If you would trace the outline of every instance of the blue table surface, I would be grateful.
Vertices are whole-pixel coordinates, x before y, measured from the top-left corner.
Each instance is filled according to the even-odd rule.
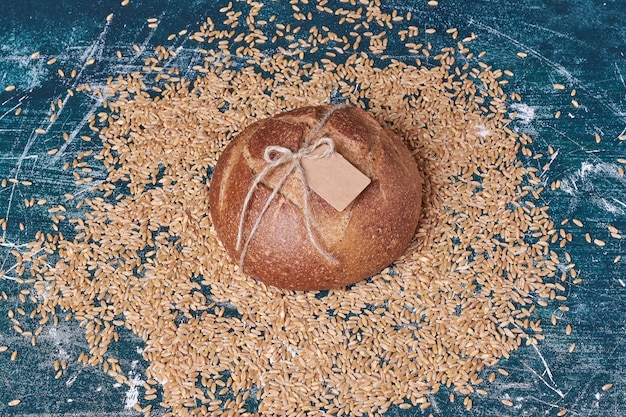
[[[624,239],[610,238],[607,228],[610,224],[626,234],[626,179],[617,171],[626,155],[626,111],[626,2],[581,0],[504,2],[493,0],[440,0],[437,7],[428,6],[427,1],[383,1],[383,10],[413,11],[415,25],[440,29],[429,39],[437,46],[454,45],[444,30],[454,26],[462,34],[476,33],[473,50],[486,50],[485,63],[516,73],[508,87],[522,96],[523,117],[515,122],[515,128],[532,136],[534,153],[545,153],[548,145],[559,151],[549,170],[541,176],[547,187],[542,195],[556,224],[565,219],[580,219],[585,227],[570,227],[574,240],[567,246],[582,282],[567,287],[567,313],[552,308],[538,309],[546,338],[536,347],[523,347],[497,366],[509,371],[467,412],[460,401],[449,403],[446,389],[433,398],[432,407],[426,411],[390,409],[388,416],[454,415],[495,416],[554,416],[563,408],[572,416],[626,416],[626,284]],[[73,177],[60,169],[62,163],[49,163],[50,135],[38,137],[32,133],[45,124],[50,103],[64,97],[67,88],[82,82],[101,83],[109,76],[142,70],[142,53],[153,51],[156,45],[168,43],[167,35],[187,29],[191,32],[228,2],[158,0],[141,2],[133,0],[125,7],[117,1],[3,1],[0,11],[0,179],[31,176],[38,180],[37,198],[54,198],[73,187]],[[9,302],[0,302],[0,344],[11,348],[0,354],[0,416],[134,416],[140,413],[124,407],[134,392],[116,383],[99,368],[76,366],[76,356],[88,347],[82,329],[74,322],[61,322],[47,331],[34,348],[28,339],[16,335],[6,314],[21,289],[8,275],[0,278],[0,290],[9,295]],[[27,196],[13,194],[10,186],[0,190],[0,218],[12,218],[3,236],[10,242],[25,243],[42,224],[50,225],[46,210],[24,212],[15,202]],[[121,333],[121,343],[111,347],[136,376],[148,366],[140,355],[140,341],[131,332]],[[86,117],[100,110],[85,100],[69,104],[63,119],[50,126],[51,131],[81,130]],[[194,49],[192,44],[179,44],[177,64],[189,76]],[[288,2],[272,1],[264,7],[287,20],[292,12]],[[62,378],[55,379],[51,361],[66,358],[69,368]],[[10,245],[0,245],[0,270],[10,268]],[[77,68],[80,72],[75,81],[58,77],[58,68]],[[586,232],[607,242],[603,248],[586,242]],[[499,401],[506,396],[515,399],[516,407],[506,407]],[[146,26],[148,17],[159,17],[158,29]],[[23,400],[20,407],[6,406],[14,397]],[[561,319],[555,327],[549,324],[553,312]],[[548,185],[560,179],[561,188],[552,191]],[[13,117],[18,106],[25,110],[22,118]],[[34,51],[40,51],[43,59],[29,59]],[[125,52],[123,60],[115,59],[116,49]],[[96,58],[96,64],[85,65],[86,57]],[[545,161],[525,160],[540,168]],[[16,360],[9,359],[12,350],[20,351]],[[132,44],[140,46],[141,53],[133,53]],[[45,64],[52,56],[57,58],[57,64]],[[554,83],[564,84],[565,90],[554,89]],[[153,416],[165,413],[156,405]],[[573,329],[569,336],[564,329],[568,323]],[[116,15],[110,23],[105,22],[108,14]],[[391,55],[399,45],[389,45]],[[27,227],[22,231],[17,226],[21,221]],[[609,382],[613,388],[601,390]],[[13,84],[15,91],[4,91]]]

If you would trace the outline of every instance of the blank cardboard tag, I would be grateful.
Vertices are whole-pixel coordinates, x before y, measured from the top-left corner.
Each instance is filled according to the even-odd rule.
[[[304,172],[307,184],[310,188],[338,211],[343,211],[369,184],[372,181],[341,155],[335,151],[332,155],[317,159],[313,158],[303,158],[301,162]],[[326,149],[324,145],[317,148],[315,153],[321,153]]]

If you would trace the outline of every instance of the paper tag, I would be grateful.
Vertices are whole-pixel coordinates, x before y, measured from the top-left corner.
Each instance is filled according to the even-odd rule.
[[[369,184],[372,181],[341,155],[335,151],[332,155],[319,159],[303,158],[301,161],[307,183],[310,188],[338,211],[343,211]],[[320,146],[315,153],[320,153],[325,150],[325,146]]]

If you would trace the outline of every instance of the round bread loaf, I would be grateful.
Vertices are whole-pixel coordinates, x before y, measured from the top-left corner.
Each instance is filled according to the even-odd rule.
[[[245,273],[268,284],[291,290],[317,290],[343,287],[377,273],[399,257],[408,246],[415,233],[420,216],[422,193],[422,177],[411,154],[400,138],[380,124],[363,110],[352,107],[331,105],[301,108],[255,122],[239,134],[224,150],[213,173],[209,193],[210,214],[218,236],[230,256],[243,267]],[[281,146],[296,152],[320,138],[332,138],[335,150],[370,179],[371,183],[342,211],[338,211],[303,183],[295,170],[280,184],[281,178],[291,166],[289,162],[266,170],[268,163],[264,156],[269,146]],[[241,246],[241,238],[250,240],[246,248]],[[253,184],[265,170],[257,186]]]

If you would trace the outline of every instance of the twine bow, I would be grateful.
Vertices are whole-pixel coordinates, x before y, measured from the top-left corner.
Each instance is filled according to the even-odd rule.
[[[327,157],[334,153],[334,141],[328,137],[323,137],[311,145],[306,146],[295,152],[288,148],[280,146],[267,146],[264,153],[264,159],[267,163],[263,170],[256,176],[245,198],[240,217],[236,246],[236,250],[241,249],[245,217],[250,201],[255,190],[258,185],[270,171],[283,164],[290,164],[287,168],[265,203],[254,224],[244,244],[240,255],[239,266],[243,268],[244,260],[250,243],[258,229],[263,216],[291,173],[295,171],[302,184],[303,190],[304,212],[305,223],[308,236],[314,247],[328,260],[333,263],[338,263],[337,259],[321,247],[314,235],[312,229],[308,199],[307,185],[303,168],[301,164],[302,159],[318,159]],[[320,152],[315,152],[323,146],[327,147]]]

